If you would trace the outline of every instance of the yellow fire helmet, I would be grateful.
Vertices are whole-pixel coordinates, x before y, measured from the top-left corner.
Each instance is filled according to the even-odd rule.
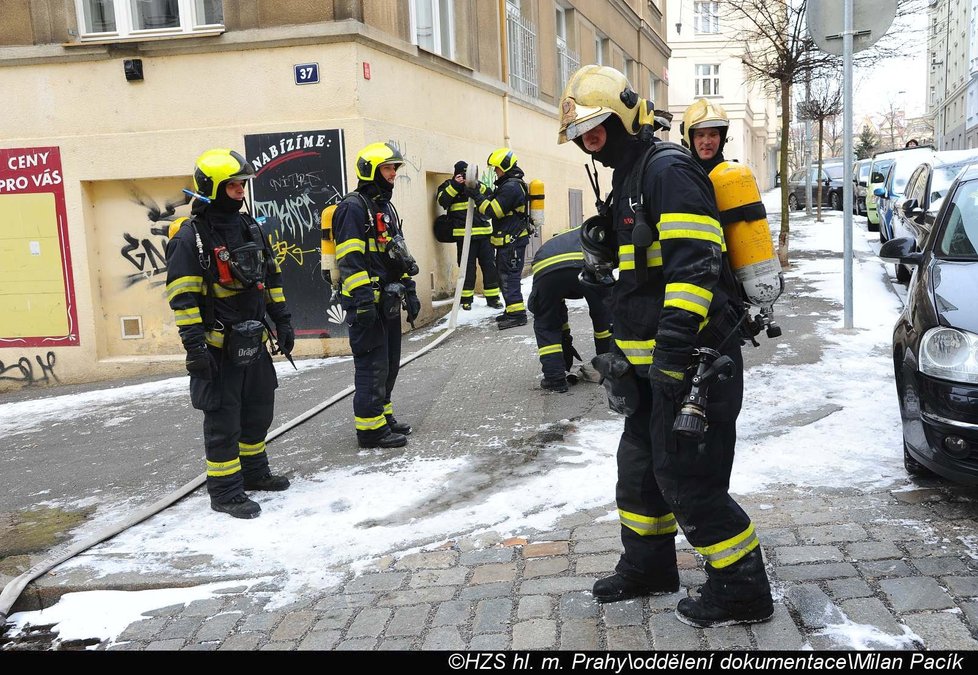
[[[211,200],[216,200],[221,185],[231,180],[240,181],[249,180],[255,176],[254,169],[240,154],[232,150],[220,148],[206,151],[197,159],[193,178],[195,191]]]
[[[356,176],[363,181],[371,181],[375,178],[377,168],[383,164],[403,165],[404,161],[403,157],[394,143],[389,141],[385,143],[378,142],[368,145],[359,151],[356,158]]]
[[[487,160],[487,165],[498,168],[505,173],[514,167],[517,163],[517,157],[510,148],[501,147],[491,153]]]
[[[723,107],[718,103],[714,103],[702,98],[694,101],[686,110],[683,117],[681,132],[684,141],[692,148],[692,130],[696,128],[723,127],[729,128],[729,119]],[[725,137],[725,133],[721,131],[721,137]]]
[[[596,127],[613,114],[619,118],[628,133],[635,135],[638,130],[640,99],[632,89],[626,77],[616,69],[607,66],[587,65],[576,71],[564,89],[560,102],[560,121],[558,144],[577,139],[588,131]]]

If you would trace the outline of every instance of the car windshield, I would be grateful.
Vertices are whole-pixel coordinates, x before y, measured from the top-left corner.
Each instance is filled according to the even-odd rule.
[[[953,201],[949,206],[943,230],[939,236],[938,255],[959,259],[978,260],[978,181],[971,181],[961,185],[953,196]]]
[[[876,160],[872,166],[872,171],[874,175],[872,182],[877,183],[883,183],[888,170],[893,163],[893,160]]]
[[[844,169],[843,165],[828,165],[823,167],[824,170],[831,179],[836,180],[841,180],[844,174]]]
[[[866,182],[870,175],[870,171],[871,167],[869,163],[865,164],[858,165],[858,176],[857,180],[861,182]]]
[[[951,164],[938,167],[935,167],[931,180],[930,193],[930,210],[934,212],[938,211],[945,196],[954,179],[961,170],[970,164],[970,162],[963,162],[955,164]]]

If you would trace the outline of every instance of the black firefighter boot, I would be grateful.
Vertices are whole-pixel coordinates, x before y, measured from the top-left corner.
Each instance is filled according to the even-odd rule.
[[[399,434],[405,436],[410,435],[412,431],[412,427],[406,423],[399,422],[392,416],[388,416],[387,421],[389,429],[395,434]]]
[[[764,622],[773,617],[773,601],[760,547],[757,547],[741,560],[727,568],[716,569],[706,564],[707,582],[700,588],[700,598],[684,598],[677,604],[676,617],[685,624],[700,628]]]
[[[250,500],[245,494],[241,493],[221,502],[211,498],[211,508],[215,511],[226,513],[236,518],[247,519],[257,518],[261,512],[260,504]]]
[[[511,314],[505,314],[502,319],[499,320],[497,326],[499,330],[503,330],[525,325],[527,324],[527,318],[525,313],[513,313]]]
[[[288,478],[284,476],[272,474],[270,470],[266,470],[263,474],[256,477],[244,477],[244,489],[250,491],[284,491],[290,487],[290,482]]]
[[[373,440],[358,438],[359,447],[364,448],[382,448],[387,449],[405,446],[407,443],[407,439],[405,435],[393,432],[389,429],[385,429],[386,433],[378,438]]]
[[[670,594],[678,592],[680,585],[677,567],[654,576],[656,577],[642,580],[635,580],[618,573],[595,582],[592,590],[592,594],[595,600],[600,603],[616,602],[638,597]]]

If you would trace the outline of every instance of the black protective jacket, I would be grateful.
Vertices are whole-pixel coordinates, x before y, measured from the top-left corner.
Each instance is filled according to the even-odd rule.
[[[524,244],[530,233],[527,228],[528,210],[528,189],[523,180],[524,172],[517,165],[495,180],[495,190],[487,196],[481,196],[475,200],[478,212],[493,219],[493,232],[491,241],[494,246],[501,247],[522,240]]]
[[[439,186],[437,193],[437,201],[445,210],[452,224],[452,235],[460,240],[465,236],[465,222],[469,197],[453,179],[448,179]],[[473,239],[489,237],[492,233],[492,224],[485,214],[476,209],[474,215],[471,235]],[[480,183],[479,188],[482,194],[487,195],[486,187]]]

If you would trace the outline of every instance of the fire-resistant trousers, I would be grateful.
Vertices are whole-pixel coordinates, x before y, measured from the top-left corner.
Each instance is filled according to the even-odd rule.
[[[496,249],[496,263],[499,274],[500,283],[505,305],[505,314],[510,315],[520,315],[525,316],[526,310],[521,290],[521,282],[522,272],[525,262],[526,248],[528,244],[528,237],[522,237],[513,242]]]
[[[355,370],[354,380],[355,388],[353,403],[356,432],[359,439],[366,441],[376,440],[385,435],[388,429],[388,419],[393,413],[391,394],[398,374],[401,351],[401,321],[399,311],[395,317],[385,317],[382,313],[372,325],[365,328],[355,325],[348,329]]]
[[[466,262],[461,300],[463,304],[472,302],[476,283],[476,262],[481,267],[483,283],[483,292],[487,300],[500,296],[499,276],[497,271],[494,248],[487,237],[471,238],[468,258]],[[457,261],[461,269],[463,240],[456,241],[457,249]]]

